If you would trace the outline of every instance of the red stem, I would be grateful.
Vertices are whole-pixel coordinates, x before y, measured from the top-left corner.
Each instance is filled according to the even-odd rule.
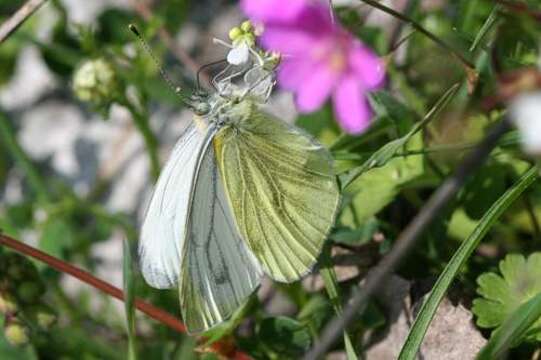
[[[68,274],[89,285],[113,297],[122,301],[124,300],[124,295],[122,290],[60,259],[54,257],[5,235],[0,234],[0,244],[10,248],[24,255],[34,258],[63,273]],[[175,317],[169,313],[142,300],[136,298],[134,302],[136,308],[150,317],[176,331],[180,333],[186,333],[186,326]],[[211,345],[212,351],[232,359],[251,359],[249,356],[237,349],[229,343],[216,342]]]
[[[18,252],[36,259],[63,273],[68,274],[91,286],[100,290],[109,295],[122,301],[125,299],[122,290],[106,282],[95,277],[89,273],[74,266],[66,262],[54,257],[14,239],[4,235],[0,235],[0,244],[8,247]],[[182,333],[186,332],[186,328],[179,320],[169,313],[139,299],[135,299],[134,303],[136,308],[150,317],[166,325],[176,331]]]

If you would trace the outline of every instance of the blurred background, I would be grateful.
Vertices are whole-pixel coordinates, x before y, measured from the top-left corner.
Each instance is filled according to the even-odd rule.
[[[230,29],[244,20],[236,1],[144,0],[49,0],[15,33],[0,46],[0,228],[5,233],[84,269],[122,289],[123,239],[135,244],[139,223],[157,175],[177,139],[192,116],[161,79],[155,63],[126,27],[135,22],[174,81],[190,89],[195,86],[195,73],[200,66],[224,58],[228,49],[213,43],[213,37],[225,40]],[[336,1],[337,12],[344,23],[390,62],[388,93],[400,100],[396,103],[383,96],[379,102],[392,110],[376,111],[381,123],[361,141],[342,135],[328,106],[313,114],[297,115],[291,94],[277,90],[266,108],[286,121],[296,122],[329,146],[340,140],[335,152],[341,172],[359,165],[378,147],[408,130],[412,123],[421,118],[450,86],[465,79],[464,68],[444,50],[388,15],[355,1]],[[343,245],[334,248],[339,280],[355,284],[391,245],[394,238],[450,169],[457,163],[463,153],[452,151],[417,157],[407,157],[356,184],[346,196],[348,206],[341,215],[333,241]],[[31,346],[14,347],[0,334],[0,359],[124,359],[127,345],[123,304],[35,261],[36,274],[22,280],[38,285],[28,303],[45,306],[57,318],[56,324],[45,331],[32,329]],[[315,275],[298,284],[279,287],[266,282],[247,311],[254,316],[241,324],[239,346],[262,358],[298,358],[332,312],[322,290],[321,278]],[[475,65],[479,66],[482,84],[471,97],[464,91],[422,136],[418,136],[407,150],[451,144],[470,144],[480,138],[499,115],[479,110],[481,100],[496,88],[496,75],[487,58],[489,44],[498,40],[497,54],[502,70],[538,64],[539,29],[518,15],[499,18],[498,32],[481,39]],[[416,255],[422,260],[402,271],[402,275],[428,280],[440,271],[452,248],[467,236],[483,212],[530,163],[514,150],[488,166],[445,217],[443,228],[431,229],[428,244]],[[396,0],[382,2],[408,14],[461,51],[467,50],[495,7],[491,1]],[[205,354],[206,347],[138,314],[137,328],[140,357],[154,359],[217,358],[216,354]],[[505,242],[486,247],[463,284],[470,299],[475,290],[476,266],[492,268],[507,250],[531,248],[517,241],[539,231],[525,207],[518,208],[509,227],[504,228]],[[253,323],[268,315],[296,315],[312,324],[311,333],[289,331],[300,336],[291,348],[283,349],[271,326],[254,334]],[[153,291],[136,275],[136,294],[179,317],[177,291]],[[374,307],[359,322],[364,334],[385,327],[385,313]],[[467,329],[453,341],[467,338],[479,349],[485,341],[478,330],[472,330],[471,313],[462,308]],[[0,0],[0,22],[5,20],[25,2],[18,0]],[[26,263],[3,250],[4,266]],[[541,199],[537,191],[530,205],[537,209]],[[335,359],[344,358],[343,349],[334,350]],[[9,283],[10,289],[17,289],[22,282]],[[443,238],[452,240],[443,246],[438,242]],[[402,38],[405,45],[392,48]]]

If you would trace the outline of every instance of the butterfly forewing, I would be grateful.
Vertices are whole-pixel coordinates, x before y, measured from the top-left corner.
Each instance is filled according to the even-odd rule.
[[[189,214],[179,289],[180,300],[183,319],[191,333],[204,331],[225,320],[236,309],[240,306],[259,284],[263,272],[255,257],[249,250],[237,229],[230,206],[226,197],[215,160],[214,150],[209,137],[207,145],[202,151],[195,179],[192,196],[192,204]]]
[[[184,132],[175,146],[171,155],[160,176],[146,213],[142,227],[139,245],[139,255],[141,271],[147,283],[156,288],[171,288],[177,285],[179,273],[181,268],[181,255],[184,244],[185,225],[189,207],[190,192],[200,150],[204,143],[205,134],[192,123]]]
[[[236,105],[235,113],[239,120],[220,129],[213,140],[220,171],[239,231],[267,274],[277,281],[290,282],[299,278],[310,270],[319,254],[325,239],[333,223],[339,202],[339,193],[330,155],[323,147],[301,131],[260,111],[254,103],[248,100]]]

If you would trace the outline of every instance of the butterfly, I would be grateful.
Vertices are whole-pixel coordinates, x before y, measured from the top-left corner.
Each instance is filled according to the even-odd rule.
[[[320,143],[299,128],[279,120],[262,109],[274,85],[274,70],[266,59],[260,59],[240,68],[229,65],[213,81],[216,91],[212,93],[195,93],[191,99],[195,119],[181,135],[159,177],[142,223],[139,245],[139,260],[143,276],[148,284],[159,289],[178,287],[182,317],[189,333],[203,332],[226,320],[258,287],[265,274],[277,282],[291,283],[308,273],[314,265],[335,219],[340,199],[339,191],[330,154]]]

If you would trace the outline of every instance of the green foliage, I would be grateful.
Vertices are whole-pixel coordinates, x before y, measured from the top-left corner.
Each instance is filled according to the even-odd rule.
[[[517,254],[512,254],[508,255],[499,264],[500,274],[489,272],[482,274],[477,280],[478,286],[477,293],[482,296],[474,300],[473,306],[472,310],[477,317],[476,321],[479,326],[485,328],[494,328],[500,326],[515,310],[541,292],[541,253],[533,253],[526,260],[524,256]],[[541,341],[541,332],[539,328],[541,325],[541,319],[531,326],[529,330],[525,335],[525,339],[529,341]]]
[[[131,188],[134,183],[153,183],[174,140],[170,130],[184,127],[184,105],[162,80],[155,63],[126,26],[133,22],[148,41],[157,61],[188,94],[196,80],[188,56],[198,66],[224,57],[227,49],[212,44],[212,38],[228,39],[228,24],[239,22],[232,11],[237,2],[172,0],[131,3],[122,8],[110,0],[85,24],[74,21],[79,16],[68,1],[50,0],[0,46],[0,232],[24,241],[59,259],[75,264],[107,281],[118,282],[123,269],[126,306],[123,311],[109,297],[83,286],[73,286],[73,279],[0,246],[0,359],[221,359],[242,351],[255,359],[300,359],[306,350],[321,340],[322,330],[348,301],[365,276],[396,243],[396,239],[434,192],[493,125],[505,118],[508,99],[498,100],[520,84],[509,84],[508,73],[519,74],[539,66],[541,27],[539,22],[540,1],[522,1],[528,7],[519,11],[507,4],[483,0],[409,1],[396,22],[366,2],[354,8],[336,7],[335,15],[357,37],[385,59],[387,78],[385,88],[368,96],[375,116],[372,125],[361,135],[344,134],[335,120],[332,102],[309,114],[298,114],[294,122],[330,149],[342,190],[342,203],[334,228],[330,231],[326,249],[334,254],[323,256],[310,277],[292,285],[262,285],[259,295],[253,295],[225,322],[198,338],[178,333],[140,314],[135,316],[134,299],[141,298],[179,318],[177,290],[159,291],[147,287],[137,270],[131,251],[138,237],[137,225],[143,212],[145,191]],[[418,312],[401,358],[414,358],[440,302],[448,292],[475,314],[479,333],[491,336],[479,359],[499,358],[509,351],[509,358],[533,358],[532,349],[541,341],[541,253],[537,252],[541,221],[541,189],[532,166],[538,160],[527,157],[520,151],[520,134],[514,129],[504,135],[486,162],[471,175],[457,197],[454,197],[423,236],[422,242],[404,258],[396,272],[413,284],[415,296],[427,279],[437,279]],[[388,341],[389,327],[396,323],[377,298],[358,313],[333,352],[364,358],[374,339]],[[54,113],[46,112],[47,105],[77,109],[82,125],[76,141],[60,150],[36,156],[25,141],[36,115],[53,118],[43,130],[44,146],[56,128]],[[25,2],[0,0],[0,22],[3,22]],[[115,199],[137,197],[131,209],[113,211]],[[34,75],[47,72],[53,81],[36,87]],[[102,246],[111,246],[107,265],[96,255]],[[76,162],[76,169],[66,174],[57,164]],[[28,68],[28,59],[37,53],[40,69]],[[148,171],[132,172],[147,160]],[[83,192],[71,186],[84,178]],[[221,66],[209,67],[209,74],[216,75]],[[125,239],[123,260],[119,239]]]

